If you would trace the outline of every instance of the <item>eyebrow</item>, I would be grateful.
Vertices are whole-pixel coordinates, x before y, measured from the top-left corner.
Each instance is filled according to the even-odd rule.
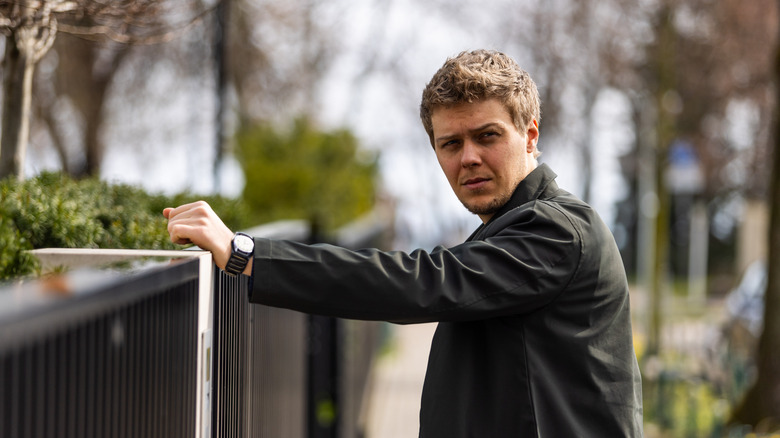
[[[485,130],[489,128],[494,127],[501,129],[504,127],[498,122],[489,122],[485,124],[477,127],[468,131],[469,133],[473,133]],[[460,134],[451,134],[442,136],[434,138],[435,144],[439,144],[440,142],[449,140],[453,138],[459,137]]]

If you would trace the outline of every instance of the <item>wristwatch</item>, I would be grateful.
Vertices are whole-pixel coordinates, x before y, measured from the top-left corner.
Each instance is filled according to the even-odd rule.
[[[242,273],[248,264],[249,258],[254,255],[254,239],[250,236],[244,233],[238,232],[234,236],[231,243],[231,255],[224,269],[225,272],[233,276],[235,276]]]

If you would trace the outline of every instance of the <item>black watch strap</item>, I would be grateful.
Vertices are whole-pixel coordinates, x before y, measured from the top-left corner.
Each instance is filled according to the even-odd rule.
[[[237,255],[234,251],[229,259],[225,267],[224,271],[230,274],[235,276],[243,272],[246,267],[248,263],[248,258]]]

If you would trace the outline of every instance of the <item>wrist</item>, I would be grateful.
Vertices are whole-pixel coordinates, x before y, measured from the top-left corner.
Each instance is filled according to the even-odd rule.
[[[224,270],[231,255],[232,251],[232,240],[227,242],[227,246],[223,250],[218,253],[214,254],[214,261],[218,268]]]

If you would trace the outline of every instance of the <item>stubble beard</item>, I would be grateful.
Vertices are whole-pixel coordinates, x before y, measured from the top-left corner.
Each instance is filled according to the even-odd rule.
[[[476,215],[490,215],[494,214],[506,204],[510,200],[512,193],[500,193],[488,202],[480,204],[476,203],[470,203],[461,199],[462,205],[470,212]]]

